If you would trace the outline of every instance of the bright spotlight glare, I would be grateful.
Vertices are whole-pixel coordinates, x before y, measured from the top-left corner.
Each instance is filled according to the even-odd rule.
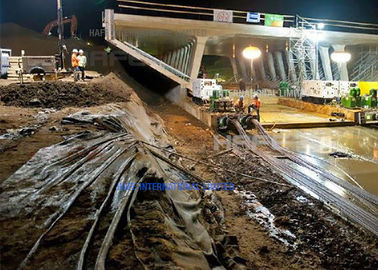
[[[324,29],[325,25],[324,23],[318,23],[317,26],[317,28],[321,30],[322,29]]]
[[[242,53],[243,57],[244,57],[251,60],[259,58],[261,56],[261,52],[259,48],[251,46],[249,46],[244,49]]]
[[[308,39],[309,39],[314,42],[318,42],[324,40],[324,38],[323,34],[319,33],[315,31],[308,31],[306,35]]]
[[[331,60],[337,63],[345,63],[351,60],[351,54],[347,52],[340,51],[338,52],[336,51],[331,54]]]

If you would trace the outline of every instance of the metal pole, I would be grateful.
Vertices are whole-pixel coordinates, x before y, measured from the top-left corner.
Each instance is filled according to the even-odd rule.
[[[253,78],[254,80],[253,75],[253,58],[251,58],[250,63],[250,69],[251,83],[251,89],[253,89]]]
[[[59,36],[58,43],[58,50],[60,58],[60,68],[63,69],[64,69],[64,59],[63,42],[64,36],[63,19],[63,15],[62,0],[57,0],[57,16],[58,34],[58,38]]]

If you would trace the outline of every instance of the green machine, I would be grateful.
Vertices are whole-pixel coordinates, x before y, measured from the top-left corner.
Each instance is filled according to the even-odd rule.
[[[362,98],[361,104],[363,108],[376,108],[377,106],[377,94],[378,90],[376,89],[372,89],[369,91],[369,95],[364,95]]]
[[[210,97],[210,111],[214,112],[223,111],[231,111],[233,107],[233,103],[231,99],[229,98],[230,94],[230,90],[213,90],[213,92],[211,96]]]
[[[284,81],[282,82],[281,82],[279,86],[280,96],[289,96],[291,93],[293,89],[294,88],[290,87],[289,83],[285,81]]]
[[[342,97],[341,102],[342,106],[348,108],[361,107],[361,102],[360,89],[358,88],[351,88],[348,96],[346,96]]]

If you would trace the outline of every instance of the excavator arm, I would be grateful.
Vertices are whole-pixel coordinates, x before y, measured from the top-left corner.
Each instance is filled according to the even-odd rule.
[[[78,25],[77,21],[77,17],[74,15],[72,15],[71,18],[69,18],[67,17],[63,19],[63,24],[71,23],[71,37],[76,37],[77,29],[77,25]],[[56,20],[54,20],[52,21],[46,25],[42,33],[47,36],[54,27],[57,27],[58,21]]]

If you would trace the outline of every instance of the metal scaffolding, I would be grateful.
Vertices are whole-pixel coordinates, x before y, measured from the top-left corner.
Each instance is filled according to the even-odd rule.
[[[289,78],[293,78],[290,74],[295,73],[297,74],[297,81],[291,81],[291,84],[296,85],[299,90],[303,81],[306,80],[317,79],[319,76],[319,70],[318,57],[317,53],[318,49],[317,31],[315,25],[308,22],[301,17],[297,16],[297,20],[296,27],[291,29],[291,34],[289,40],[289,60],[292,64],[293,69],[289,67],[289,73]]]

